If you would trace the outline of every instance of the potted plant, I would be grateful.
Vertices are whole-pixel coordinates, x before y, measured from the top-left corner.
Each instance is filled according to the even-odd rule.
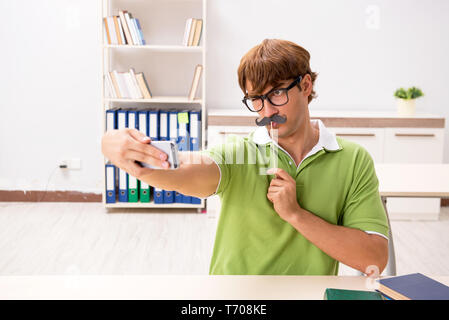
[[[394,95],[397,99],[397,106],[399,115],[404,115],[409,116],[415,114],[416,107],[415,100],[420,97],[423,96],[423,92],[417,87],[412,87],[407,90],[400,88],[395,91]]]

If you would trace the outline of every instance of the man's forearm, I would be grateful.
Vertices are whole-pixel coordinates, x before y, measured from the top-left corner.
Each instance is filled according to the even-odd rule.
[[[166,190],[173,190],[181,193],[187,195],[202,197],[206,197],[212,194],[216,189],[220,177],[219,170],[214,162],[208,158],[197,153],[191,152],[179,152],[180,167],[177,169],[154,170],[136,178],[152,186]]]
[[[307,239],[324,252],[333,258],[353,268],[366,273],[369,267],[373,265],[379,267],[379,274],[385,268],[388,258],[387,240],[377,235],[372,235],[360,230],[331,224],[310,212],[301,208],[288,222]]]

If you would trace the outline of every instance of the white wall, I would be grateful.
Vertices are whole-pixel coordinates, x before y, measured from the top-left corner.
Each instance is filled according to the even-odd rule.
[[[208,9],[208,80],[214,79],[214,83],[208,85],[208,108],[242,108],[241,101],[242,94],[237,81],[237,69],[241,58],[249,49],[258,44],[265,38],[279,38],[291,40],[303,46],[311,53],[311,69],[320,73],[316,82],[317,99],[311,103],[310,109],[335,110],[382,110],[395,112],[394,90],[399,87],[420,86],[426,95],[417,101],[417,112],[435,114],[449,118],[449,1],[445,0],[324,0],[304,1],[254,0],[248,1],[229,0],[225,1],[210,1]],[[445,131],[445,162],[449,162],[449,129]]]
[[[47,184],[49,190],[68,190],[97,191],[101,190],[102,155],[100,150],[101,124],[100,76],[101,60],[98,3],[90,0],[74,1],[38,0],[8,0],[0,2],[2,17],[0,24],[0,91],[0,190],[44,190]],[[59,160],[64,157],[81,158],[82,170],[64,172],[56,168]]]
[[[208,0],[207,58],[208,108],[242,108],[240,102],[242,94],[238,86],[236,70],[242,55],[265,38],[282,38],[296,42],[308,49],[312,56],[312,69],[319,72],[316,88],[319,98],[311,104],[311,108],[338,110],[395,110],[393,92],[397,87],[415,85],[421,87],[426,95],[418,104],[418,112],[431,113],[449,118],[449,41],[449,1],[445,0],[337,0],[294,1],[280,0]],[[1,1],[0,40],[2,44],[0,52],[0,190],[43,190],[48,186],[48,190],[73,190],[101,192],[102,171],[100,146],[101,130],[101,54],[99,24],[100,10],[99,1],[81,0],[7,0]],[[56,169],[58,160],[65,157],[82,159],[82,170],[64,172]],[[449,162],[449,130],[446,130],[445,162]]]

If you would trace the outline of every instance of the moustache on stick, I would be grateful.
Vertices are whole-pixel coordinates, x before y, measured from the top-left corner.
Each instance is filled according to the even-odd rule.
[[[270,117],[265,117],[260,120],[260,122],[257,118],[255,121],[257,126],[264,126],[268,125],[272,122],[280,123],[281,124],[286,122],[286,117],[283,117],[277,114],[274,115]]]

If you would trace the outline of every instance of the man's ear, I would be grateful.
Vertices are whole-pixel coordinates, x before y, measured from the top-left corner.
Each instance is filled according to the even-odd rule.
[[[309,97],[312,92],[313,88],[312,80],[310,74],[306,74],[301,81],[299,85],[300,86],[300,90],[304,96]]]

